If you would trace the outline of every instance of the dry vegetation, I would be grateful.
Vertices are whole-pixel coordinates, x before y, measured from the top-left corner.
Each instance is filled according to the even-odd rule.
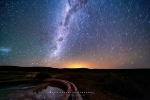
[[[7,81],[17,79],[33,79],[37,78],[43,80],[41,79],[50,78],[57,78],[67,80],[73,82],[77,87],[80,93],[81,92],[95,92],[91,94],[85,93],[81,93],[83,100],[146,100],[150,99],[150,83],[149,76],[150,76],[149,72],[145,71],[141,72],[140,73],[135,71],[135,72],[129,71],[131,72],[125,71],[118,72],[112,71],[99,71],[94,71],[90,70],[86,71],[71,71],[61,70],[53,72],[54,71],[41,72],[43,73],[35,72],[19,72],[21,71],[13,72],[0,71],[0,81]]]

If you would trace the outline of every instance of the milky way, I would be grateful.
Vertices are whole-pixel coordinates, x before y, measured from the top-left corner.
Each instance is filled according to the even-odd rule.
[[[0,65],[30,66],[42,66],[55,67],[62,68],[67,67],[74,68],[72,67],[103,68],[150,68],[150,0],[1,0],[0,5]]]
[[[68,3],[65,4],[65,10],[64,8],[65,12],[64,10],[65,13],[63,13],[63,17],[65,17],[61,19],[63,20],[61,21],[57,31],[57,34],[53,41],[54,43],[53,42],[53,47],[52,51],[51,56],[52,57],[58,58],[60,55],[61,51],[63,48],[63,46],[67,40],[66,39],[68,35],[70,32],[70,27],[72,23],[73,19],[74,21],[74,16],[76,12],[80,9],[81,9],[82,5],[86,3],[88,1],[84,0],[68,0]]]

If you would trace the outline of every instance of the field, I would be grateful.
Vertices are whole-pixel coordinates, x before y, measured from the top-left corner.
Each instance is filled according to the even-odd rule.
[[[0,89],[14,86],[23,83],[22,79],[23,80],[31,80],[39,78],[37,79],[43,80],[47,78],[54,78],[66,80],[74,83],[77,87],[79,91],[82,96],[83,100],[149,100],[150,98],[150,78],[149,80],[150,74],[150,70],[148,69],[105,69],[107,70],[102,69],[98,70],[94,69],[59,69],[47,68],[37,67],[33,68],[19,67],[15,67],[5,66],[5,69],[4,67],[2,68],[1,66],[0,77]],[[16,83],[15,80],[18,80]]]

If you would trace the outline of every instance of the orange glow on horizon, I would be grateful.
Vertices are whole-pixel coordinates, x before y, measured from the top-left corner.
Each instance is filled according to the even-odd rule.
[[[87,68],[89,67],[85,64],[76,63],[74,64],[70,64],[66,67],[69,68]]]

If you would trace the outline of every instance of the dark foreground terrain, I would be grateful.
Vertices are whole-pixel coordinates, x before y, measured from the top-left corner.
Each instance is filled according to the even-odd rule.
[[[23,80],[27,79],[32,80],[36,79],[43,80],[47,78],[56,78],[66,80],[74,83],[77,87],[79,91],[82,96],[83,100],[150,100],[150,69],[98,69],[58,69],[54,68],[38,67],[24,67],[4,66],[0,66],[0,89],[5,87],[9,87],[21,84],[23,83],[22,79]],[[19,80],[17,81],[15,83],[15,80]]]

